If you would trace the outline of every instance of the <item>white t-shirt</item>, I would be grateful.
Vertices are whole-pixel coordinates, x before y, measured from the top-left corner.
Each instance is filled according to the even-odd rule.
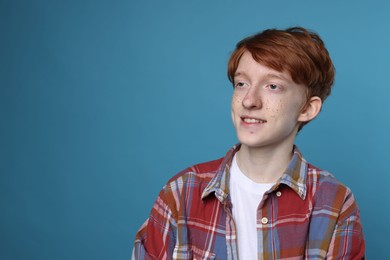
[[[236,159],[236,154],[233,159],[230,171],[230,194],[233,207],[233,217],[236,225],[239,259],[249,260],[254,259],[258,259],[257,252],[257,241],[256,218],[258,206],[265,192],[269,190],[275,183],[256,183],[243,174],[239,168]]]

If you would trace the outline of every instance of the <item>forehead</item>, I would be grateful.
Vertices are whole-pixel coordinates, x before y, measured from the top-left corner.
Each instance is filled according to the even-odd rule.
[[[260,76],[272,79],[276,79],[293,82],[291,75],[288,71],[278,71],[264,64],[260,63],[255,60],[250,52],[247,51],[243,53],[240,59],[236,70],[233,77],[244,76]]]

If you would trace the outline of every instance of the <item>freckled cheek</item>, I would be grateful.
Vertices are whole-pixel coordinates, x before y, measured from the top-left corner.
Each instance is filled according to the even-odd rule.
[[[276,118],[286,113],[286,111],[284,111],[284,105],[282,100],[281,99],[276,101],[274,100],[266,100],[264,103],[264,107],[270,114],[269,116],[272,118]]]
[[[233,126],[234,124],[236,128],[236,121],[237,121],[236,117],[239,112],[237,111],[240,109],[238,109],[240,102],[239,96],[238,98],[237,95],[233,95],[232,97],[231,104],[231,117],[233,122]]]
[[[236,106],[242,103],[242,98],[236,95],[233,95],[232,100],[232,107]]]

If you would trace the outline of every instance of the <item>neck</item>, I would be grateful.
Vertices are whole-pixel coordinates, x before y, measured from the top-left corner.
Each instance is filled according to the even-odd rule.
[[[245,145],[241,145],[240,149],[237,153],[237,163],[241,171],[249,178],[255,182],[260,183],[273,183],[277,181],[282,175],[284,171],[287,167],[292,157],[293,153],[293,146],[291,145],[284,147],[280,147],[276,149],[264,147],[260,148],[255,147],[249,147]]]

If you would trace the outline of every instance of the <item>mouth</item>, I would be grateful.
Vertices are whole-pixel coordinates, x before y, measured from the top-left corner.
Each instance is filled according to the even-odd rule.
[[[241,119],[244,123],[249,124],[262,124],[268,122],[265,120],[256,118],[246,117],[241,117]]]

